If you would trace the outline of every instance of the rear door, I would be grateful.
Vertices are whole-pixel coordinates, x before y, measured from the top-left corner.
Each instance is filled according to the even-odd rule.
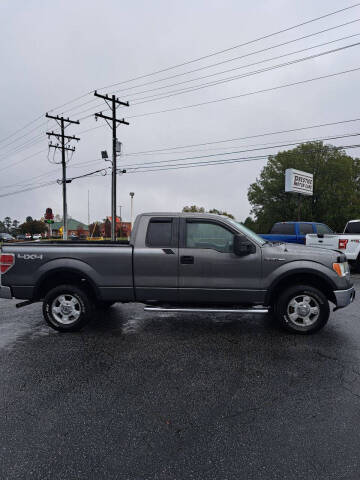
[[[136,238],[136,243],[134,247],[134,283],[136,299],[142,302],[154,302],[158,301],[167,302],[178,302],[178,258],[179,250],[178,246],[179,238],[179,218],[175,217],[150,217],[142,216]]]
[[[235,231],[225,224],[212,219],[180,218],[179,280],[179,300],[183,303],[230,304],[263,302],[265,292],[260,289],[261,279],[261,248],[256,244],[256,253],[240,257],[233,253],[233,244]]]
[[[298,230],[298,243],[302,243],[305,244],[306,242],[306,235],[309,234],[313,234],[314,232],[313,224],[312,223],[308,223],[302,222],[297,224]]]
[[[295,223],[287,223],[283,222],[285,223],[278,223],[274,224],[272,228],[270,233],[273,235],[276,235],[276,240],[278,241],[292,243],[296,243],[297,239],[295,227]]]

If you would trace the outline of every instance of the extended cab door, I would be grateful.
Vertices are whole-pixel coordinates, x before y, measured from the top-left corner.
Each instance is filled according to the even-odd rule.
[[[134,249],[134,287],[136,300],[142,302],[178,302],[178,255],[179,251],[178,247],[179,235],[179,218],[175,217],[157,216],[159,217],[142,216],[136,234]]]
[[[227,224],[220,221],[210,219],[180,218],[180,227],[179,270],[179,300],[183,303],[230,304],[263,303],[265,292],[261,288],[261,248],[253,242],[257,252],[243,256],[238,256],[233,253],[233,244],[236,231]]]

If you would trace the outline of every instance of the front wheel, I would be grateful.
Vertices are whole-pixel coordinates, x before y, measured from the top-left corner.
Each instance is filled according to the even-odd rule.
[[[43,304],[43,314],[46,321],[53,329],[64,332],[80,330],[89,320],[93,311],[93,305],[87,293],[80,288],[74,285],[60,285],[50,290],[45,297]]]
[[[292,333],[303,334],[309,334],[317,331],[324,327],[328,320],[330,312],[328,300],[323,292],[314,287],[305,285],[300,285],[287,288],[275,301],[274,306],[275,316],[283,327]]]

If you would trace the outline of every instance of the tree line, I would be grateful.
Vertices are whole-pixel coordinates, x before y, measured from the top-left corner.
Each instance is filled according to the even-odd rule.
[[[26,217],[26,221],[22,223],[15,219],[11,219],[11,217],[7,216],[0,223],[0,233],[7,233],[15,236],[19,234],[24,234],[28,233],[32,235],[40,233],[45,233],[48,228],[46,224],[41,220],[34,219],[30,216]]]

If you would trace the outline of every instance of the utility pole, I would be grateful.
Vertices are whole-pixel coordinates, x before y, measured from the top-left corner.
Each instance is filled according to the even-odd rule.
[[[88,189],[88,225],[90,225],[90,192]]]
[[[65,140],[68,140],[68,144],[72,140],[80,141],[80,138],[74,136],[69,136],[65,135],[65,128],[70,124],[80,124],[80,122],[71,120],[68,118],[58,116],[53,116],[46,113],[46,117],[52,119],[56,120],[62,130],[60,134],[52,132],[46,132],[49,138],[52,136],[56,137],[59,140],[61,140],[61,144],[52,144],[51,140],[48,148],[60,149],[62,153],[62,158],[61,162],[62,166],[62,179],[60,183],[62,184],[63,198],[63,240],[67,240],[67,199],[66,184],[72,182],[66,179],[66,151],[74,152],[76,147],[70,147],[66,146]]]
[[[116,111],[119,105],[125,106],[129,107],[129,102],[122,102],[114,95],[110,96],[100,94],[95,91],[94,96],[104,99],[112,112],[112,117],[105,115],[101,112],[99,113],[95,113],[95,119],[104,118],[112,130],[112,182],[111,205],[111,213],[112,217],[111,228],[111,237],[112,241],[116,241],[116,199],[117,191],[116,193],[117,171],[117,140],[116,131],[118,124],[123,124],[128,125],[130,124],[123,119],[116,119]]]

